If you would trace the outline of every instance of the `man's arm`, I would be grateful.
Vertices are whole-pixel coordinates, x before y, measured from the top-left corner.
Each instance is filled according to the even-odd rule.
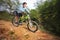
[[[27,8],[24,10],[29,14],[30,14],[30,10]]]

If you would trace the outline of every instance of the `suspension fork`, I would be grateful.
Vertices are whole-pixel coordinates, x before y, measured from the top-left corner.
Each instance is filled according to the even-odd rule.
[[[31,28],[32,26],[32,22],[30,16],[28,14],[28,22],[30,26]]]
[[[28,16],[28,21],[30,24],[31,20],[31,19],[29,15]]]

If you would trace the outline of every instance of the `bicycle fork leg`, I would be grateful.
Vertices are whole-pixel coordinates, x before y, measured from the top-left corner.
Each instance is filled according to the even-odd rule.
[[[30,19],[29,22],[30,27],[34,26],[33,25]]]

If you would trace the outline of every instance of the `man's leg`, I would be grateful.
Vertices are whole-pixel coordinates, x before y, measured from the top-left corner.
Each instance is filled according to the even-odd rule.
[[[17,12],[15,16],[16,23],[18,23],[19,15]]]
[[[21,23],[22,19],[21,21],[22,13],[19,13],[19,17],[21,19],[19,19]]]
[[[17,23],[18,21],[18,16],[15,16],[15,19]]]

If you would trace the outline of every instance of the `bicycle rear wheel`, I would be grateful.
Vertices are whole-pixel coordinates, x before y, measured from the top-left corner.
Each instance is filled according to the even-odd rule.
[[[29,31],[31,31],[31,32],[36,32],[38,30],[38,24],[35,21],[31,21],[32,22],[27,24],[27,27]],[[31,24],[32,23],[32,24]]]
[[[12,19],[12,24],[17,27],[19,26],[19,22],[16,23],[16,20],[15,15]]]

